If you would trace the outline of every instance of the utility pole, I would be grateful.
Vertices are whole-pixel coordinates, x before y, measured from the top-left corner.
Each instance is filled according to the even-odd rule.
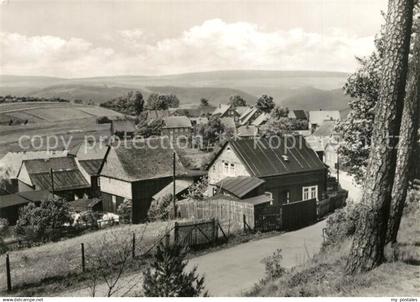
[[[340,174],[339,170],[340,168],[339,155],[337,151],[337,160],[336,165],[337,181],[338,185],[340,183],[339,176],[339,172]]]
[[[54,181],[53,170],[51,167],[50,172],[51,181],[51,185],[52,191],[51,189],[53,197],[54,199]]]
[[[176,219],[177,210],[176,209],[176,154],[177,153],[173,152],[173,201],[174,215],[174,219]]]

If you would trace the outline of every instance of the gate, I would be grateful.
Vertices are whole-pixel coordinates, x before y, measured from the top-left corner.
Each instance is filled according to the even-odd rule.
[[[294,230],[305,227],[314,223],[317,221],[317,210],[316,199],[310,199],[312,200],[300,201],[282,205],[283,227],[286,230]]]
[[[264,232],[268,231],[281,230],[282,226],[282,219],[281,212],[282,210],[280,206],[268,206],[270,207],[257,208],[256,206],[255,210],[255,230],[258,231]]]
[[[219,227],[225,240],[226,237],[217,220],[213,218],[213,219],[202,220],[200,221],[175,223],[174,232],[174,237],[175,243],[183,245],[187,245],[191,248],[199,248],[208,246],[216,243],[218,239],[218,232]]]

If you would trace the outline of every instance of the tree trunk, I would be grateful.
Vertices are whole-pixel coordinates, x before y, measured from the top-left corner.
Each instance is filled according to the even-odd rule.
[[[410,169],[414,168],[414,151],[416,147],[416,143],[420,102],[420,36],[418,32],[414,39],[414,45],[410,71],[409,72],[409,78],[407,84],[406,95],[403,112],[398,146],[397,163],[392,194],[390,209],[390,214],[388,223],[386,243],[396,243],[398,231],[407,195],[408,184],[410,175]]]
[[[346,269],[347,273],[353,274],[370,270],[382,263],[391,195],[391,190],[395,173],[396,159],[396,138],[399,134],[405,92],[409,47],[413,13],[413,0],[390,0],[388,4],[388,10],[385,35],[385,47],[379,96],[375,117],[370,154],[362,202],[365,206],[358,223]]]

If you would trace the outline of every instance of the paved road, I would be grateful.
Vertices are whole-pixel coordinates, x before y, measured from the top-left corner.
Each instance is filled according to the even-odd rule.
[[[325,220],[309,227],[277,236],[259,240],[253,241],[230,248],[221,250],[214,253],[207,254],[190,260],[190,266],[197,265],[199,273],[204,274],[206,287],[208,289],[211,296],[238,296],[244,291],[251,289],[254,284],[264,276],[265,268],[262,260],[266,257],[271,255],[276,249],[282,249],[283,265],[288,268],[301,264],[311,256],[319,251],[322,243],[322,229],[325,225]]]
[[[314,225],[292,232],[285,233],[277,236],[253,241],[229,248],[221,250],[191,259],[189,263],[189,268],[197,264],[199,273],[205,276],[205,280],[206,288],[211,296],[238,296],[244,291],[251,289],[254,284],[264,276],[265,268],[262,260],[266,257],[271,255],[276,249],[282,249],[283,265],[289,268],[303,263],[306,259],[319,251],[322,243],[322,229],[325,225],[325,220]],[[141,273],[126,276],[118,283],[123,286],[119,290],[117,296],[130,290],[128,295],[132,295],[141,290]],[[64,296],[90,296],[90,290],[86,288],[82,289],[70,290],[60,295]],[[103,296],[106,292],[106,287],[104,283],[97,287],[97,296]]]
[[[346,172],[342,171],[340,171],[340,183],[341,187],[348,191],[349,191],[349,199],[351,199],[355,202],[360,202],[362,198],[362,188],[358,185],[354,181],[353,177]],[[336,176],[336,174],[334,173],[330,173],[334,176]]]

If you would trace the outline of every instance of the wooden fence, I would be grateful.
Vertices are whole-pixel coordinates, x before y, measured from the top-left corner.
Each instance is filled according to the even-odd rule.
[[[255,224],[254,219],[254,205],[230,199],[215,198],[204,201],[187,200],[188,199],[177,202],[177,205],[181,218],[195,220],[208,219],[213,218],[217,219],[219,223],[226,233],[244,231],[244,220],[251,229],[254,229]]]

